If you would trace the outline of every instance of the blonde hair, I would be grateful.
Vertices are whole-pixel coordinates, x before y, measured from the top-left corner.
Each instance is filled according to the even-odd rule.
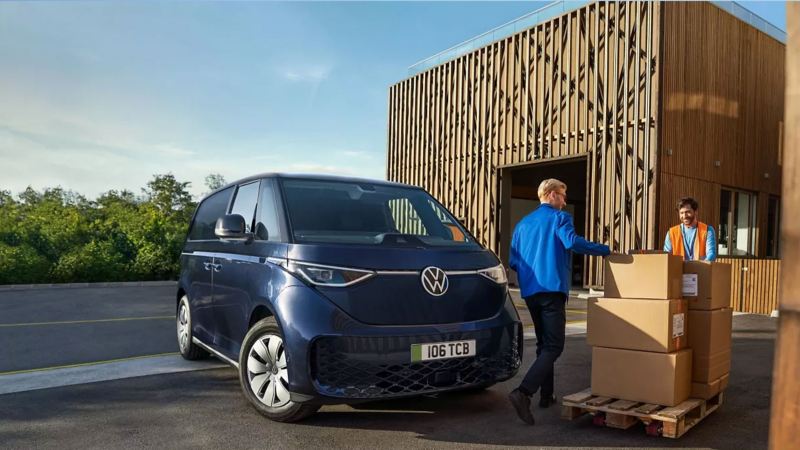
[[[552,179],[547,179],[541,182],[538,188],[538,192],[537,193],[540,201],[545,201],[547,196],[554,191],[562,190],[566,190],[567,188],[566,184],[557,179],[551,178]]]

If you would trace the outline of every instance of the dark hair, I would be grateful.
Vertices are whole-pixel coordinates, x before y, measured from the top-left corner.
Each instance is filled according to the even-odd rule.
[[[694,199],[690,197],[685,197],[680,199],[678,203],[677,208],[679,210],[684,207],[687,206],[691,207],[693,210],[697,210],[699,205],[698,206],[698,202]]]

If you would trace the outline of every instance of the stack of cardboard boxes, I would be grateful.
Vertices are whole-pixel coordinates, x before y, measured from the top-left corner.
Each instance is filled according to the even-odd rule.
[[[692,356],[687,337],[688,303],[682,296],[682,259],[678,256],[663,254],[638,254],[634,255],[613,255],[606,258],[605,279],[605,297],[590,300],[588,307],[588,343],[593,346],[591,390],[594,395],[660,405],[675,406],[690,396],[692,371]]]
[[[591,390],[594,395],[673,407],[690,397],[709,399],[726,386],[730,363],[731,310],[727,307],[730,295],[730,266],[725,264],[698,262],[684,262],[681,257],[662,253],[628,255],[613,255],[606,258],[605,275],[605,297],[590,299],[588,307],[588,344],[593,346]]]
[[[731,349],[732,311],[730,307],[731,269],[730,264],[691,261],[683,263],[683,295],[688,301],[688,340],[693,352],[693,361],[691,398],[709,399],[726,388],[728,383],[730,367]]]

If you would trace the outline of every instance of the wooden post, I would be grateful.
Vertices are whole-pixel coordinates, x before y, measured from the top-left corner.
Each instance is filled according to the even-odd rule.
[[[787,1],[787,22],[788,40],[786,60],[786,97],[782,199],[781,248],[782,266],[779,307],[780,313],[773,377],[771,420],[769,448],[776,449],[800,448],[800,434],[796,431],[800,423],[800,359],[796,345],[800,340],[800,247],[800,223],[793,217],[800,209],[800,4]]]

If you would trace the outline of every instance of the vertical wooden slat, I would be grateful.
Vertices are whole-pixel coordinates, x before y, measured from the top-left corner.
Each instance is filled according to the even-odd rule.
[[[530,94],[529,83],[529,77],[531,68],[530,57],[530,42],[531,28],[524,32],[520,44],[520,50],[521,64],[520,71],[522,75],[520,79],[520,85],[521,89],[520,102],[521,107],[520,111],[521,119],[520,146],[519,154],[515,161],[517,163],[526,160],[529,153],[530,138],[530,134],[528,130],[529,124],[529,98]]]
[[[436,109],[437,120],[434,124],[440,144],[435,147],[440,157],[441,165],[448,169],[443,171],[438,194],[438,199],[444,204],[452,207],[452,190],[449,186],[453,172],[452,159],[455,144],[452,134],[455,130],[453,126],[452,106],[456,93],[452,89],[452,85],[455,75],[453,69],[457,62],[444,66],[440,66],[440,70],[436,71],[436,90],[437,94]]]
[[[543,158],[545,154],[544,144],[545,136],[544,110],[547,106],[544,100],[547,95],[544,82],[545,77],[544,75],[547,71],[547,66],[545,61],[546,47],[545,43],[542,39],[546,36],[545,25],[541,25],[536,28],[536,50],[535,87],[533,90],[536,96],[535,120],[534,124],[536,128],[534,156],[534,159]]]
[[[643,161],[644,167],[643,192],[643,204],[648,209],[645,214],[644,229],[648,232],[647,246],[651,247],[658,244],[658,238],[653,235],[651,228],[655,226],[654,214],[655,210],[654,204],[656,199],[654,194],[656,186],[654,182],[651,188],[650,170],[655,166],[654,160],[657,153],[654,148],[655,144],[649,127],[653,116],[653,97],[658,97],[653,95],[654,88],[650,76],[653,70],[651,55],[660,44],[660,36],[653,36],[654,30],[663,33],[658,26],[654,24],[654,17],[657,11],[661,9],[661,5],[654,3],[647,3],[646,34],[647,56],[645,83],[645,101],[646,107],[644,116],[646,123],[644,129]]]
[[[562,71],[565,75],[566,82],[564,87],[565,93],[563,97],[565,111],[562,117],[564,140],[563,154],[573,154],[572,150],[571,127],[572,123],[571,118],[572,109],[571,104],[572,93],[570,87],[573,77],[572,73],[573,67],[572,61],[574,52],[572,51],[573,41],[572,31],[574,24],[571,13],[565,16],[566,26],[563,32],[566,36],[566,45],[562,47],[563,52],[562,57],[566,62],[566,69]]]
[[[549,158],[555,156],[554,147],[554,132],[555,116],[554,111],[555,83],[556,81],[555,74],[556,53],[555,46],[557,27],[555,19],[549,22],[550,28],[546,38],[548,45],[548,50],[546,63],[548,68],[545,73],[547,81],[548,96],[546,129],[545,151],[544,155]]]
[[[634,241],[634,248],[647,248],[646,239],[647,234],[646,225],[639,219],[645,216],[647,208],[645,204],[641,202],[644,198],[644,192],[648,187],[643,185],[642,196],[639,195],[639,162],[643,157],[639,139],[640,134],[639,129],[642,116],[640,110],[640,105],[639,100],[641,95],[639,89],[641,76],[640,67],[640,55],[642,30],[641,27],[641,14],[643,6],[640,2],[635,2],[635,12],[632,17],[635,30],[633,65],[634,76],[633,89],[633,139],[634,159],[633,180],[632,180],[634,200],[633,221],[637,226],[639,233],[639,238]],[[643,171],[647,170],[646,165],[643,165]]]
[[[603,21],[605,33],[603,43],[603,76],[602,75],[603,88],[601,113],[602,121],[602,145],[603,188],[603,226],[608,228],[608,242],[613,252],[620,249],[614,244],[613,225],[613,205],[610,201],[613,195],[614,185],[613,171],[609,169],[613,167],[613,158],[610,162],[608,157],[614,153],[609,151],[608,138],[608,130],[609,120],[607,116],[608,106],[608,97],[611,93],[609,78],[610,48],[609,23],[610,7],[610,3],[604,2],[603,6],[604,14]]]
[[[596,50],[597,42],[593,17],[596,17],[597,4],[593,4],[585,9],[585,34],[587,42],[584,58],[586,73],[584,83],[585,100],[584,105],[584,122],[586,149],[589,155],[588,160],[590,165],[591,179],[589,186],[588,215],[588,238],[594,241],[599,240],[596,224],[598,191],[597,174],[597,161],[594,143],[596,139],[596,121],[592,121],[592,111],[589,104],[596,106],[596,88],[594,83],[596,67],[591,64],[592,60],[596,65]],[[599,275],[599,262],[597,257],[590,257],[584,281],[588,285],[595,285]]]
[[[624,7],[624,19],[620,19],[625,25],[620,36],[624,38],[624,42],[621,46],[622,50],[621,60],[622,90],[622,95],[617,94],[617,98],[622,100],[622,105],[618,105],[618,110],[622,108],[622,119],[621,128],[622,137],[621,160],[622,165],[621,170],[623,179],[621,185],[621,237],[623,249],[627,250],[631,249],[630,240],[629,225],[634,225],[628,221],[629,212],[628,207],[629,192],[630,194],[629,184],[631,180],[628,171],[629,166],[628,161],[627,147],[628,143],[628,83],[628,55],[629,51],[630,13],[629,7],[631,6],[631,2],[622,2],[619,7]],[[617,122],[619,117],[614,117]]]
[[[617,119],[619,110],[619,94],[618,96],[620,66],[619,62],[620,32],[620,10],[623,3],[613,3],[613,28],[609,47],[613,70],[608,89],[608,94],[611,100],[611,107],[612,115],[607,123],[611,130],[611,149],[610,153],[612,160],[610,175],[613,181],[612,212],[613,217],[611,222],[612,236],[622,252],[628,250],[623,247],[622,230],[623,220],[621,203],[624,191],[624,180],[617,178],[617,164],[624,159],[624,154],[619,147],[619,124]]]

